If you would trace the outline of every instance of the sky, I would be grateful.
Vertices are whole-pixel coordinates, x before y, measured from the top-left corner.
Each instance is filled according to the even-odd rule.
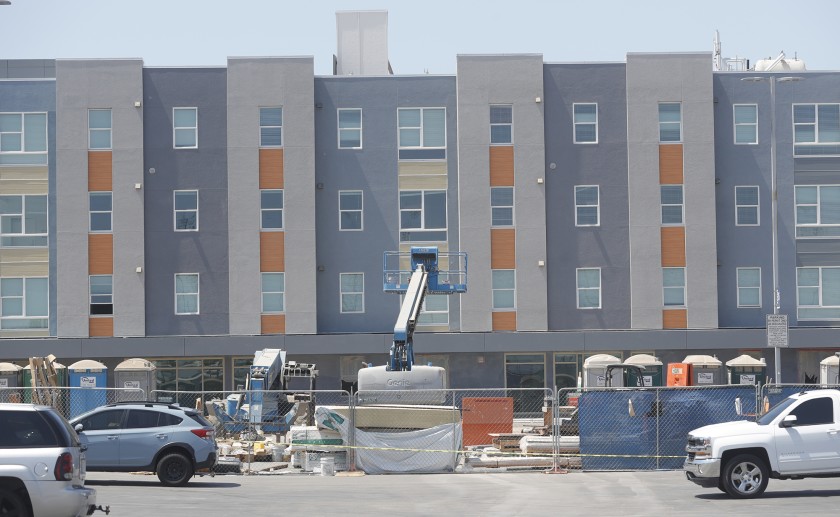
[[[576,0],[422,0],[139,0],[12,0],[12,5],[0,7],[0,59],[107,58],[142,58],[145,66],[224,66],[228,56],[314,56],[315,75],[330,75],[336,46],[335,12],[353,10],[388,10],[389,58],[395,74],[455,74],[457,54],[541,53],[545,62],[625,61],[627,52],[712,52],[715,29],[719,31],[723,57],[744,57],[753,65],[758,60],[778,56],[780,52],[803,59],[808,70],[840,70],[840,0],[801,0],[797,2],[772,0]]]

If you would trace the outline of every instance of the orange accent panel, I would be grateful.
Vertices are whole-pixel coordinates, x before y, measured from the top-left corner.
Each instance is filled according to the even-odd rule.
[[[683,184],[683,144],[659,145],[659,160],[660,184]]]
[[[687,363],[669,363],[667,366],[667,386],[686,386],[690,385],[691,379],[691,364]]]
[[[284,154],[282,148],[276,149],[259,149],[259,185],[260,189],[283,189],[284,181],[283,177],[284,167]]]
[[[516,331],[516,314],[515,310],[510,312],[492,312],[492,323],[493,331]]]
[[[687,328],[687,309],[671,309],[669,310],[663,310],[663,328],[683,329]]]
[[[462,401],[463,429],[463,445],[488,445],[492,443],[491,433],[503,433],[508,434],[512,433],[513,411],[513,399],[509,397],[492,397],[470,398],[464,397]]]
[[[516,265],[515,256],[516,251],[515,242],[515,229],[491,229],[491,269],[515,269]]]
[[[270,314],[268,315],[261,315],[261,334],[285,334],[285,314]]]
[[[260,232],[260,272],[281,272],[285,271],[284,253],[284,232]]]
[[[89,275],[109,275],[113,274],[113,234],[88,234],[88,249]]]
[[[89,337],[113,337],[114,333],[113,328],[113,317],[98,317],[89,319]]]
[[[686,267],[685,237],[685,228],[681,226],[673,227],[661,227],[661,261],[663,267]]]
[[[490,181],[491,186],[514,186],[514,155],[513,146],[492,146],[490,149],[489,159]]]
[[[112,191],[112,151],[88,151],[88,191]]]

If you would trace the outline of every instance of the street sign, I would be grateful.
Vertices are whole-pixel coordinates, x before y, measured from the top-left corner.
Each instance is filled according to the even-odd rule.
[[[786,348],[789,346],[788,335],[788,319],[786,314],[766,314],[767,346],[771,348]]]

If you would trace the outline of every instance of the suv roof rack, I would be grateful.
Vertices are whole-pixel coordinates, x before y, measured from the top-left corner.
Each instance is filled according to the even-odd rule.
[[[191,408],[185,408],[176,404],[164,402],[152,401],[120,401],[112,403],[106,405],[108,406],[131,405],[143,405],[147,407],[158,406],[162,406],[166,407],[170,409],[175,409],[186,410]]]

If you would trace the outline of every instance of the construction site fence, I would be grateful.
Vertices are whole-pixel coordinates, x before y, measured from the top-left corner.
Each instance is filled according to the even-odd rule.
[[[101,406],[114,403],[147,400],[147,394],[142,388],[74,387],[62,387],[44,386],[42,387],[0,387],[0,402],[11,403],[29,403],[52,406],[67,419],[70,420],[86,412]]]

